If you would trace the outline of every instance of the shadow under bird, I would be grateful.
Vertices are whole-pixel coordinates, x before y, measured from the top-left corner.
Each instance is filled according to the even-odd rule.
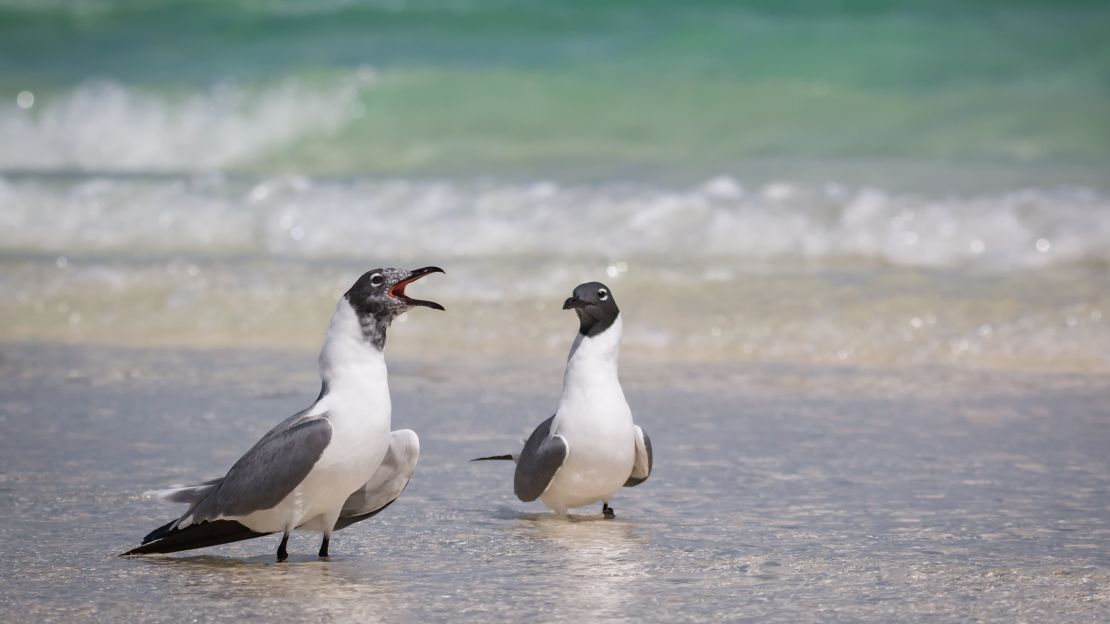
[[[562,307],[576,311],[581,326],[568,355],[562,394],[555,414],[543,422],[532,432],[519,453],[479,458],[472,461],[495,460],[515,461],[514,492],[521,501],[530,502],[538,498],[557,514],[567,514],[567,509],[602,502],[602,513],[607,519],[616,517],[608,502],[620,488],[635,486],[647,480],[651,472],[653,460],[651,441],[639,426],[635,425],[618,378],[618,354],[623,322],[619,309],[611,292],[603,283],[591,282],[578,285]]]
[[[412,475],[419,457],[419,437],[411,430],[391,431],[391,403],[383,351],[389,324],[413,306],[444,310],[438,303],[407,297],[405,287],[428,274],[445,272],[436,266],[409,271],[392,268],[369,270],[340,299],[333,314],[319,358],[322,388],[314,404],[270,429],[222,478],[194,485],[174,486],[154,493],[169,501],[190,505],[181,517],[150,532],[138,547],[122,555],[176,552],[282,533],[276,560],[286,560],[289,534],[295,529],[320,532],[323,536],[318,556],[327,557],[331,533],[377,514],[399,497]]]

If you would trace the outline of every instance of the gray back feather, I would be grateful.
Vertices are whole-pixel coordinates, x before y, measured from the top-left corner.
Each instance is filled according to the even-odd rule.
[[[282,501],[309,473],[331,440],[332,428],[324,416],[308,417],[303,412],[288,419],[270,431],[236,463],[216,487],[193,511],[193,522],[201,522],[224,516],[242,516],[260,510],[272,508]]]
[[[518,459],[514,478],[514,492],[521,501],[528,502],[536,500],[544,493],[567,457],[569,450],[564,438],[550,433],[554,415],[540,424],[528,438]]]

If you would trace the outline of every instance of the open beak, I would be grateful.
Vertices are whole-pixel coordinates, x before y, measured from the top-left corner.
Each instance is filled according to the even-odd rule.
[[[565,300],[563,305],[563,309],[566,310],[585,307],[587,303],[573,296]]]
[[[412,270],[407,277],[399,281],[390,288],[389,293],[390,296],[401,301],[410,306],[421,306],[443,311],[446,309],[443,306],[435,302],[410,298],[405,295],[405,289],[407,285],[431,273],[446,273],[442,268],[432,266]]]

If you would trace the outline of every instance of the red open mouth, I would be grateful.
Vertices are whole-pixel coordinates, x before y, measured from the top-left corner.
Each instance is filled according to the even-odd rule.
[[[421,300],[408,297],[405,293],[406,286],[431,273],[446,273],[440,267],[429,266],[412,271],[409,276],[399,281],[390,288],[388,292],[390,296],[403,302],[411,306],[422,306],[440,310],[446,310],[443,306],[433,301]]]

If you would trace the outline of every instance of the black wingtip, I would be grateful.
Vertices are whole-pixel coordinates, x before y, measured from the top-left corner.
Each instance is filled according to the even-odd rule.
[[[470,461],[480,461],[499,460],[503,460],[512,461],[513,458],[511,454],[504,455],[490,456],[471,459]]]
[[[156,540],[166,537],[172,530],[177,521],[171,521],[155,529],[143,537],[141,544],[145,545]]]
[[[119,555],[123,557],[150,554],[169,553],[224,544],[268,535],[268,533],[258,533],[237,522],[228,520],[216,520],[195,525],[191,525],[183,529],[167,529],[173,523],[160,527],[147,536],[142,545]]]
[[[116,556],[123,557],[129,557],[144,554],[157,551],[145,550],[150,547],[148,545],[169,535],[176,521],[171,521],[153,530],[144,537],[140,546],[127,552],[121,553]]]

